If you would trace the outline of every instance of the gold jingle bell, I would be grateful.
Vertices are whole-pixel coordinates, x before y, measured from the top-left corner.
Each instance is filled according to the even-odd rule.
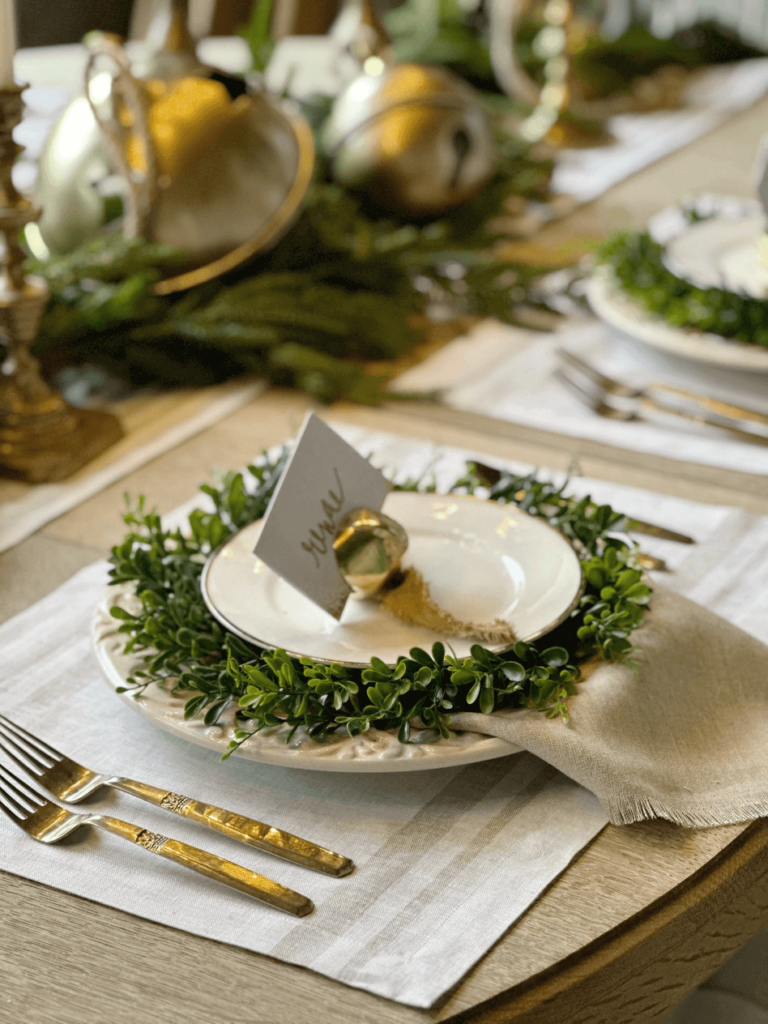
[[[361,191],[385,208],[417,217],[436,216],[458,206],[472,197],[491,176],[497,160],[491,129],[476,91],[466,82],[440,66],[412,63],[392,64],[390,40],[375,15],[371,0],[351,0],[359,9],[359,27],[348,48],[362,61],[362,72],[337,97],[325,127],[322,144],[336,182]]]
[[[97,189],[111,169],[121,176],[125,190],[123,232],[186,251],[189,263],[154,287],[157,294],[167,294],[210,280],[274,244],[289,227],[309,186],[314,162],[314,145],[309,125],[294,108],[231,76],[200,65],[186,27],[188,0],[166,0],[148,34],[149,54],[133,64],[115,36],[97,34],[92,38],[86,76],[86,97],[76,100],[53,131],[41,160],[38,193],[47,206],[40,228],[43,242],[56,252],[67,251],[94,234],[104,223],[104,204]],[[84,217],[81,226],[69,210],[71,200]]]
[[[357,597],[371,597],[377,594],[388,579],[400,566],[400,561],[408,546],[406,530],[392,518],[383,513],[364,508],[358,508],[347,513],[340,522],[333,545],[338,566],[344,578]]]

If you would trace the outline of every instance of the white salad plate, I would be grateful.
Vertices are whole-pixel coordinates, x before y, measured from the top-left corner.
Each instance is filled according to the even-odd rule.
[[[581,568],[575,551],[556,529],[516,508],[466,497],[394,492],[385,501],[384,510],[404,525],[409,536],[409,549],[403,565],[416,565],[429,582],[433,598],[452,614],[477,622],[501,617],[512,623],[520,639],[534,640],[564,620],[577,603],[583,587]],[[259,521],[245,528],[218,549],[208,562],[204,586],[206,602],[228,629],[264,646],[280,646],[292,653],[365,666],[374,654],[390,664],[416,644],[428,650],[436,639],[448,640],[458,656],[468,654],[472,641],[456,641],[405,625],[390,617],[375,602],[350,600],[339,624],[256,560],[252,548],[261,525]],[[410,744],[400,744],[395,731],[374,729],[353,738],[342,732],[322,743],[311,739],[300,729],[286,744],[287,725],[258,733],[241,746],[235,756],[267,764],[327,771],[390,772],[454,767],[515,753],[519,749],[498,738],[464,732],[445,740],[430,730],[413,730]],[[227,709],[216,726],[206,726],[201,715],[185,722],[182,709],[189,694],[175,695],[168,689],[151,683],[137,698],[128,692],[120,695],[137,711],[168,732],[223,754],[234,737],[235,708]],[[95,654],[108,681],[114,688],[122,687],[141,662],[138,654],[124,655],[125,635],[117,632],[119,624],[108,612],[113,604],[136,611],[136,599],[130,586],[109,587],[94,617],[93,632]]]
[[[580,595],[582,578],[579,559],[567,539],[545,522],[510,506],[464,496],[393,492],[388,495],[382,509],[404,526],[410,543],[402,566],[415,565],[429,585],[435,603],[462,621],[489,622],[498,619],[511,624],[518,639],[533,640],[552,629],[566,617]],[[290,654],[357,668],[367,667],[373,655],[392,666],[415,645],[429,651],[434,641],[447,639],[428,629],[407,625],[387,613],[376,600],[349,599],[339,623],[274,573],[252,553],[263,523],[259,520],[247,526],[218,549],[208,561],[200,584],[208,610],[229,630],[247,641],[269,648],[282,648]],[[448,639],[457,657],[468,657],[473,640]]]
[[[765,215],[761,212],[735,218],[719,216],[692,224],[666,244],[664,263],[670,272],[701,289],[716,288],[763,301],[768,295],[768,263],[765,258],[764,240],[766,235]]]
[[[676,327],[648,311],[624,292],[608,268],[601,267],[596,270],[587,284],[587,296],[593,310],[602,320],[626,335],[668,353],[711,365],[768,374],[768,348],[735,340],[689,328]]]

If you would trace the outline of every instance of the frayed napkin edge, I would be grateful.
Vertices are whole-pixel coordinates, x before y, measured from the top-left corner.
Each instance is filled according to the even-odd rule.
[[[672,806],[666,800],[633,792],[607,797],[595,794],[609,818],[611,824],[622,825],[657,819],[664,819],[682,827],[698,829],[738,824],[768,816],[768,793],[756,800],[751,799],[742,803],[731,798],[723,799],[717,794],[704,799],[698,794],[695,805],[687,805],[684,799]]]

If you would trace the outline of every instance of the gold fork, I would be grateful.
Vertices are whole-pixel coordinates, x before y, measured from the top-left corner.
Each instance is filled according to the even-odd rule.
[[[581,372],[594,382],[598,387],[609,394],[630,399],[653,399],[653,392],[660,392],[676,396],[710,411],[725,419],[735,421],[746,421],[768,425],[768,415],[752,408],[740,406],[658,381],[653,381],[644,388],[628,385],[607,376],[582,357],[567,349],[561,348],[556,352],[562,360]],[[664,404],[659,407],[668,412],[668,406]]]
[[[0,713],[0,748],[23,770],[34,777],[35,781],[55,797],[65,802],[79,803],[105,785],[127,793],[244,843],[303,866],[337,877],[349,874],[354,866],[351,860],[278,828],[196,800],[123,777],[99,774],[75,762]]]
[[[702,425],[710,426],[726,432],[742,441],[768,446],[768,434],[759,434],[744,430],[734,425],[734,421],[701,412],[689,412],[651,397],[644,392],[633,395],[618,395],[614,390],[607,391],[590,375],[576,371],[578,377],[574,375],[575,368],[564,361],[553,373],[554,378],[571,390],[585,404],[601,417],[626,422],[645,421],[647,412],[657,411]],[[614,404],[614,398],[618,400],[621,404]]]
[[[297,917],[307,916],[314,908],[313,903],[306,897],[276,882],[200,849],[109,816],[94,814],[79,814],[66,810],[51,802],[0,764],[0,807],[11,821],[32,838],[44,844],[55,844],[83,826],[93,825],[129,841],[152,853],[181,865]]]

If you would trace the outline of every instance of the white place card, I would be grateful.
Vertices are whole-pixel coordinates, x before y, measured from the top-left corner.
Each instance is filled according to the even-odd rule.
[[[263,527],[253,551],[263,563],[338,620],[342,614],[351,589],[339,571],[332,546],[339,522],[347,512],[362,506],[379,511],[390,486],[385,477],[317,416],[309,412],[299,434],[295,448],[267,509]]]

